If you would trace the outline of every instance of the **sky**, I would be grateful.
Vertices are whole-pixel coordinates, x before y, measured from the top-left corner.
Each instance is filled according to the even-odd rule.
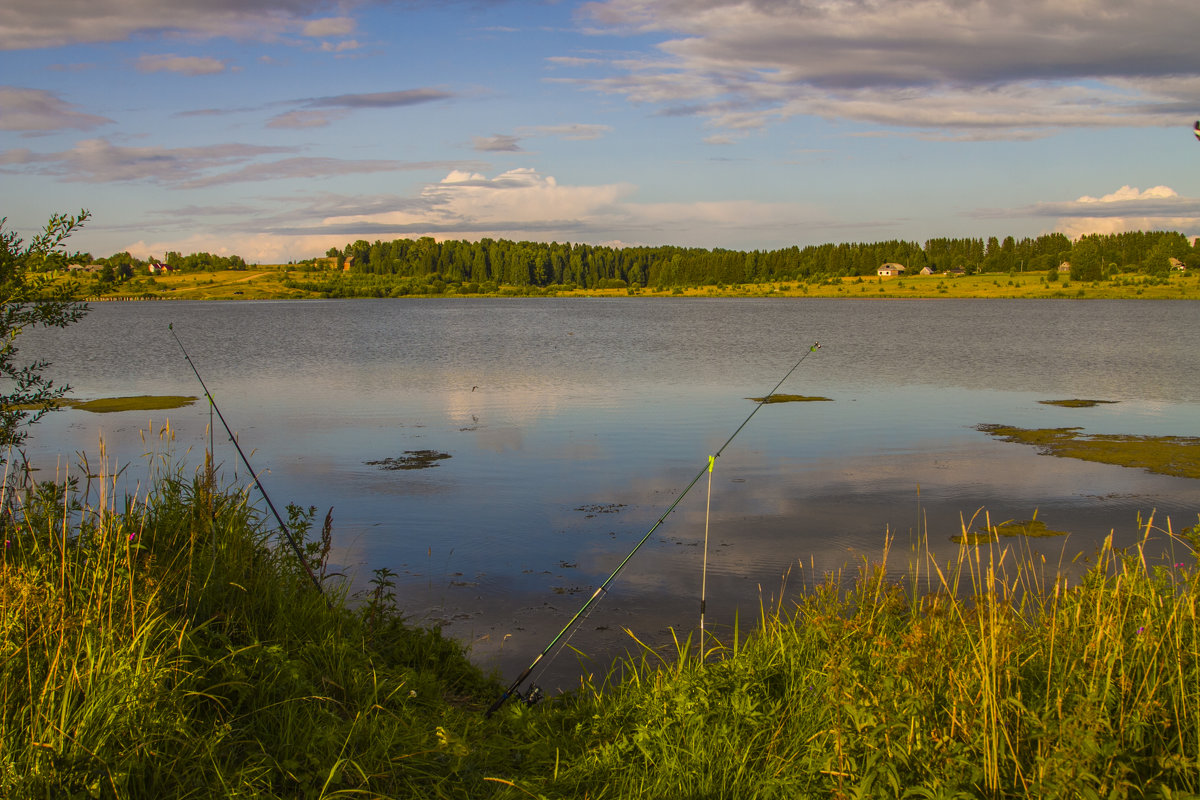
[[[99,257],[126,250],[143,259],[170,251],[238,254],[253,264],[314,258],[350,242],[420,236],[753,249],[886,240],[1164,230],[1200,237],[1200,145],[1191,128],[1200,115],[1200,3],[1190,0],[349,0],[6,0],[0,10],[0,217],[28,240],[53,213],[89,209],[93,218],[68,244]]]

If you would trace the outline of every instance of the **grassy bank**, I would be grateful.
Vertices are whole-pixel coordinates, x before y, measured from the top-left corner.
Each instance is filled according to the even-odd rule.
[[[1044,273],[986,273],[960,276],[939,275],[886,278],[871,276],[729,285],[656,288],[588,289],[499,286],[489,295],[474,294],[462,285],[442,285],[441,294],[405,294],[412,297],[449,296],[508,296],[611,297],[626,296],[679,297],[964,298],[1200,299],[1200,276],[1175,273],[1163,278],[1136,273],[1115,274],[1111,279],[1092,282],[1072,282],[1065,275],[1051,282]],[[270,265],[241,270],[185,273],[137,279],[104,290],[98,299],[170,299],[215,300],[317,298],[337,293],[337,286],[354,279],[335,270],[303,269],[286,265]],[[388,296],[390,283],[379,284],[380,296]]]
[[[937,564],[919,551],[886,555],[904,562],[903,579],[889,582],[887,563],[864,564],[854,573],[805,577],[815,586],[794,604],[760,609],[761,622],[721,643],[706,640],[704,659],[686,639],[667,653],[650,650],[568,695],[528,708],[512,702],[488,721],[481,711],[501,691],[438,633],[404,626],[386,570],[378,572],[368,595],[347,599],[329,579],[322,597],[241,493],[164,469],[147,493],[115,498],[111,476],[9,496],[0,583],[0,797],[418,797],[423,798],[1188,797],[1200,792],[1200,584],[1189,537],[1147,521],[1141,545],[1124,552],[1107,545],[1069,580],[1019,545],[963,546],[951,563]],[[295,506],[290,516],[321,576],[331,529]]]

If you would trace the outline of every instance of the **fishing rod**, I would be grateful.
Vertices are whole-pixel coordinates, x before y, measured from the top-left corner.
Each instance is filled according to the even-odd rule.
[[[683,490],[604,581],[574,615],[508,688],[485,712],[485,717],[490,717],[513,695],[520,697],[519,689],[540,662],[585,614],[590,607],[606,592],[607,588],[640,549],[703,476],[712,469],[715,461],[750,421],[758,411],[795,371],[806,358],[820,348],[819,342],[815,342],[770,391],[758,401],[753,410],[715,453],[709,457],[705,465]],[[541,690],[534,684],[530,688],[524,701],[531,706],[541,698]]]
[[[217,405],[215,400],[179,338],[173,329],[173,323],[169,323],[168,328],[204,391],[211,409],[215,411],[242,461],[276,520],[282,532],[298,558],[302,567],[320,594],[325,594],[322,586],[310,567],[300,547],[275,507],[253,468],[242,450],[238,441]]]

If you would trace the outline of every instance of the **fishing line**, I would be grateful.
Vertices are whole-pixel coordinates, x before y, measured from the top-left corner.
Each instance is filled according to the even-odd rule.
[[[485,711],[485,716],[489,717],[514,695],[520,696],[519,688],[547,654],[575,625],[601,596],[605,594],[609,585],[704,475],[711,470],[716,460],[749,422],[758,411],[795,371],[807,357],[820,348],[819,342],[815,342],[768,393],[757,402],[753,410],[715,453],[710,456],[706,464],[683,490],[584,604],[498,699]],[[527,703],[542,694],[535,685],[530,688]]]
[[[706,590],[707,562],[709,538],[709,528],[711,505],[712,476],[715,466],[715,456],[709,456],[708,478],[703,548],[702,571],[702,579],[700,596],[699,645],[700,659],[704,661],[704,630],[706,603]]]
[[[324,594],[322,586],[310,567],[301,549],[277,510],[241,448],[239,443],[216,403],[214,398],[187,352],[183,344],[173,329],[173,323],[169,323],[168,328],[203,389],[210,404],[210,412],[215,411],[236,451],[276,520],[282,532],[298,558],[302,567],[320,594]]]

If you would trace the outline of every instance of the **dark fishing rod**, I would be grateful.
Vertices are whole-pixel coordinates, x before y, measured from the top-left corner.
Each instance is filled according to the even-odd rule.
[[[541,661],[584,615],[591,606],[604,594],[611,583],[690,491],[711,468],[715,461],[745,427],[758,411],[795,371],[808,356],[820,348],[819,342],[815,342],[770,391],[761,399],[747,417],[713,455],[708,458],[704,466],[604,581],[566,624],[498,699],[485,711],[485,716],[489,717],[514,695],[520,697],[519,689]],[[526,702],[531,705],[541,698],[541,692],[536,685],[531,685]]]
[[[217,405],[215,400],[179,338],[173,329],[173,323],[169,323],[168,328],[203,389],[211,409],[215,411],[243,463],[276,520],[283,534],[294,551],[302,566],[319,593],[324,594],[322,586],[310,567],[300,547],[275,507],[253,468],[242,450],[238,441]]]

